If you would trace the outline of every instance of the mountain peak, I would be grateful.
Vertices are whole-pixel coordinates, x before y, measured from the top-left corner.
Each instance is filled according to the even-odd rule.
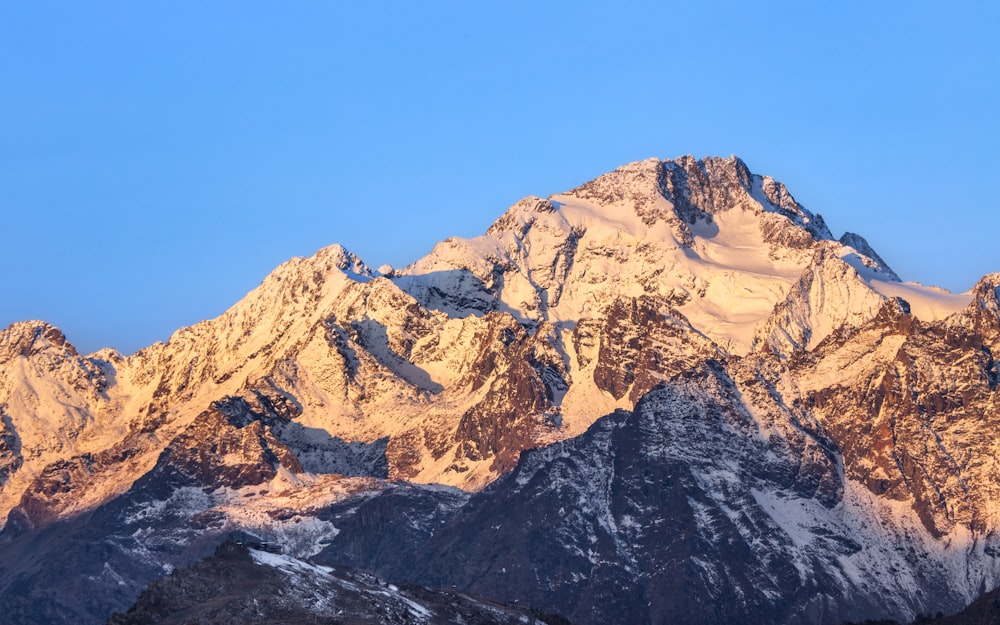
[[[339,244],[335,244],[321,249],[315,255],[316,261],[332,263],[339,269],[344,272],[366,277],[372,277],[373,273],[369,267],[356,255]]]
[[[770,177],[753,174],[745,163],[737,156],[696,158],[689,155],[667,160],[653,158],[627,164],[569,191],[566,195],[607,206],[630,203],[644,223],[649,226],[660,220],[672,222],[682,244],[690,246],[692,242],[690,228],[699,220],[709,220],[710,216],[740,208],[757,212],[775,213],[783,216],[795,226],[802,229],[814,240],[833,239],[821,216],[813,214],[798,203],[783,184]],[[786,242],[798,237],[784,237]]]
[[[76,350],[67,340],[64,334],[56,327],[44,321],[33,320],[13,323],[6,329],[0,332],[0,363],[5,362],[17,356],[30,356],[51,347],[57,349],[69,351],[71,355],[76,356]]]
[[[849,235],[838,244],[822,218],[797,202],[781,181],[753,173],[738,156],[697,158],[686,155],[673,160],[653,158],[626,164],[566,192],[546,198],[528,197],[516,203],[481,236],[473,239],[451,238],[436,246],[430,254],[392,277],[398,285],[426,307],[462,317],[494,310],[509,312],[522,322],[573,321],[603,315],[616,295],[657,295],[674,302],[697,329],[732,353],[745,353],[752,346],[755,326],[765,320],[814,261],[816,251],[825,245],[861,272],[863,279],[899,280],[861,236]]]
[[[852,232],[846,232],[839,240],[840,243],[856,250],[862,257],[866,257],[869,262],[861,261],[868,270],[880,274],[879,277],[885,279],[897,282],[902,281],[899,277],[877,253],[870,245],[866,239],[860,235]],[[855,268],[861,271],[863,271],[855,262]],[[845,258],[849,262],[853,262],[849,259]]]

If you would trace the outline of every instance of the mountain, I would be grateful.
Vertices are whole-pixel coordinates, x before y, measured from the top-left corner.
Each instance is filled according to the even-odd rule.
[[[128,356],[109,350],[81,356],[59,330],[43,322],[20,322],[0,333],[0,511],[7,519],[0,536],[0,609],[20,623],[101,623],[131,605],[150,581],[207,556],[234,531],[280,546],[284,557],[365,571],[414,587],[447,588],[561,614],[576,623],[827,623],[956,611],[1000,584],[997,447],[1000,316],[1000,274],[986,276],[970,293],[954,294],[902,280],[859,234],[835,237],[824,221],[797,202],[781,182],[753,173],[737,157],[634,162],[560,195],[518,201],[479,238],[445,240],[406,269],[375,271],[338,245],[283,264],[229,311]]]

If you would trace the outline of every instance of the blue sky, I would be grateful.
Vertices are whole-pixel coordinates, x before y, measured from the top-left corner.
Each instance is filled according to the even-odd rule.
[[[965,291],[984,273],[1000,270],[997,174],[1000,169],[1000,11],[992,3],[843,2],[694,3],[480,2],[188,2],[0,3],[0,216],[0,328],[18,319],[43,318],[61,327],[84,352],[109,344],[126,352],[167,337],[176,328],[221,314],[282,261],[339,241],[372,265],[406,265],[448,235],[475,236],[521,196],[558,193],[624,163],[649,157],[740,155],[753,171],[776,176],[810,209],[823,214],[834,233],[861,232],[903,278]]]

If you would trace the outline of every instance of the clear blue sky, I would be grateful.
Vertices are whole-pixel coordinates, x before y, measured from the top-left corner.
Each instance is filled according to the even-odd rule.
[[[965,291],[984,273],[1000,270],[1000,200],[996,189],[1000,160],[1000,10],[989,2],[660,2],[542,2],[12,2],[0,4],[0,323],[39,317],[60,326],[84,352],[109,344],[126,352],[167,337],[176,328],[221,314],[282,261],[339,241],[372,265],[406,265],[448,235],[475,236],[521,196],[559,193],[620,164],[653,156],[738,154],[755,171],[783,179],[802,204],[824,215],[836,235],[848,229],[863,234],[903,278]]]

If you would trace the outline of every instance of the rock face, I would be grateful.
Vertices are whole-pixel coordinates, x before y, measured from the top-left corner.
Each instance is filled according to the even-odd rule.
[[[997,538],[992,532],[973,537],[968,525],[944,535],[922,511],[925,490],[915,490],[900,507],[874,493],[870,484],[849,478],[870,461],[840,450],[841,433],[788,406],[780,391],[762,374],[759,363],[743,360],[734,362],[707,361],[664,382],[645,394],[632,413],[622,411],[599,420],[582,436],[523,454],[517,468],[474,497],[419,547],[401,559],[378,552],[350,562],[390,577],[437,586],[455,585],[502,599],[545,605],[579,623],[837,623],[852,619],[905,617],[934,610],[956,611],[980,589],[1000,582]],[[347,526],[319,558],[335,563],[356,534]],[[925,476],[927,490],[940,486],[944,506],[955,507],[943,495],[952,475]],[[958,565],[964,570],[956,576],[945,568]]]
[[[847,612],[834,606],[837,599],[846,599],[837,571],[828,565],[830,555],[849,555],[856,546],[836,535],[803,549],[782,530],[768,510],[773,501],[802,503],[820,513],[835,507],[844,496],[831,443],[792,423],[773,423],[772,441],[759,437],[758,423],[739,399],[743,390],[718,362],[708,361],[703,368],[691,370],[645,394],[633,413],[622,412],[600,420],[582,437],[525,454],[517,468],[471,501],[422,551],[415,577],[437,585],[472,579],[471,589],[494,588],[498,597],[531,602],[547,597],[554,609],[580,623],[625,622],[691,622],[714,623],[829,622]]]
[[[942,322],[926,324],[913,317],[899,301],[888,301],[872,321],[835,341],[827,341],[792,366],[806,402],[838,443],[849,479],[856,480],[872,492],[887,499],[910,503],[924,526],[939,539],[960,530],[991,537],[997,522],[996,442],[988,434],[1000,421],[1000,399],[997,395],[992,354],[1000,339],[995,318],[985,324],[981,312],[995,307],[995,277],[988,277],[977,289],[970,307]],[[863,352],[864,362],[857,362]]]
[[[129,605],[149,581],[206,555],[231,532],[241,531],[282,546],[290,557],[358,567],[423,586],[447,586],[564,614],[579,623],[823,623],[955,611],[1000,582],[1000,475],[997,444],[1000,335],[1000,273],[960,296],[902,281],[859,234],[834,238],[823,219],[797,202],[781,182],[752,173],[739,158],[682,159],[631,163],[561,195],[520,200],[477,239],[448,238],[410,266],[382,275],[337,245],[283,264],[230,310],[127,357],[110,350],[81,356],[58,330],[43,322],[17,323],[0,333],[0,596],[0,609],[23,623],[100,623]]]

